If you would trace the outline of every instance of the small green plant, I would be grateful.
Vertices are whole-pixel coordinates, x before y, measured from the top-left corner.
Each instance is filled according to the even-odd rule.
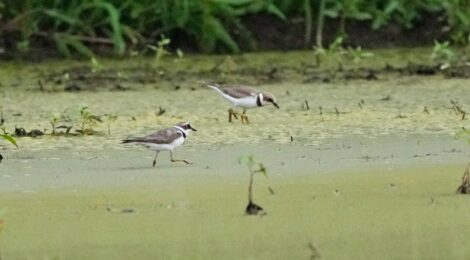
[[[317,245],[313,242],[311,240],[308,244],[308,247],[310,251],[310,260],[314,260],[321,259],[322,257],[319,250]]]
[[[166,50],[166,46],[170,44],[171,42],[171,40],[163,35],[162,35],[160,40],[157,42],[157,46],[153,45],[148,45],[148,47],[154,51],[155,51],[155,59],[157,63],[165,56],[171,54],[170,52]]]
[[[92,129],[98,124],[96,123],[101,123],[102,121],[100,117],[91,113],[88,107],[82,107],[80,110],[80,117],[78,120],[77,124],[79,128],[80,129],[76,131],[83,135],[90,135],[96,132]]]
[[[53,117],[50,122],[52,130],[52,133],[50,134],[55,135],[56,133],[56,129],[57,125],[59,122],[60,118],[57,116],[53,116]]]
[[[470,192],[470,163],[469,163],[466,168],[462,177],[462,182],[460,186],[458,187],[457,192],[459,194],[469,194]]]
[[[72,119],[67,115],[65,111],[63,113],[54,115],[50,121],[50,123],[52,130],[51,135],[59,135],[63,134],[68,135],[73,127]],[[58,132],[59,129],[63,129],[66,131],[64,132]]]
[[[103,117],[104,121],[106,125],[108,133],[108,135],[111,135],[111,124],[115,122],[117,119],[117,115],[113,114],[105,114]]]
[[[322,47],[316,46],[314,46],[314,56],[316,60],[316,64],[318,67],[321,66],[323,56],[324,58],[335,60],[338,64],[339,69],[341,69],[343,64],[343,58],[347,53],[347,51],[342,47],[343,43],[343,37],[337,37],[326,49]]]
[[[9,142],[17,147],[18,147],[17,143],[15,139],[15,138],[10,135],[6,133],[5,128],[1,128],[1,129],[3,132],[3,134],[0,134],[0,139],[4,140],[8,142]],[[3,224],[0,219],[0,232],[2,228],[2,224]],[[0,163],[3,159],[3,157],[0,153]]]
[[[244,156],[240,157],[239,162],[241,164],[242,164],[246,165],[250,174],[250,178],[248,188],[248,204],[245,210],[245,213],[249,215],[256,215],[264,210],[263,209],[263,208],[253,202],[253,179],[255,174],[259,173],[266,177],[268,176],[266,167],[261,163],[256,161],[252,155],[247,155],[249,156]],[[269,190],[273,193],[272,189],[270,187]]]
[[[97,72],[103,69],[103,67],[101,63],[100,63],[94,56],[90,58],[90,62],[92,70],[92,72]]]
[[[6,133],[2,134],[0,134],[0,139],[2,139],[8,142],[9,142],[17,147],[18,147],[17,143],[15,138],[10,135]]]
[[[446,69],[450,67],[455,61],[456,56],[455,52],[451,49],[449,45],[450,45],[449,41],[446,41],[442,43],[435,41],[435,42],[431,56],[432,60],[440,65],[440,69]]]
[[[373,57],[374,55],[373,53],[369,52],[363,50],[362,47],[359,46],[355,48],[349,47],[347,50],[347,57],[353,61],[354,63],[358,63],[365,59]]]
[[[351,60],[355,63],[358,63],[365,59],[373,57],[374,55],[373,53],[365,51],[360,46],[355,48],[349,47],[346,50],[343,46],[344,38],[342,37],[338,37],[326,48],[315,46],[313,47],[314,49],[313,53],[316,60],[316,65],[319,67],[322,63],[322,59],[325,58],[336,62],[338,66],[338,69],[342,69],[344,60],[344,58]]]

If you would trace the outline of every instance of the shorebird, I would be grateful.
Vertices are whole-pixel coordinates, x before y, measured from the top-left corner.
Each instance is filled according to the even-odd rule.
[[[122,143],[134,143],[142,145],[151,150],[157,152],[153,161],[153,168],[156,164],[157,157],[160,151],[170,151],[170,156],[171,162],[183,162],[187,164],[191,164],[191,162],[184,160],[177,160],[173,158],[173,149],[180,145],[184,143],[185,140],[191,131],[198,131],[193,128],[189,122],[181,122],[172,127],[167,128],[159,130],[153,133],[146,136],[128,139],[123,140]]]
[[[242,123],[249,123],[248,117],[246,115],[246,109],[252,108],[261,107],[268,103],[272,103],[276,108],[280,108],[276,102],[276,99],[273,94],[266,92],[262,92],[258,90],[248,87],[244,86],[221,86],[218,84],[207,84],[207,86],[215,90],[233,105],[228,111],[229,115],[229,122],[232,122],[232,115],[238,120],[237,114],[233,109],[237,107],[243,108],[243,112],[240,117]]]

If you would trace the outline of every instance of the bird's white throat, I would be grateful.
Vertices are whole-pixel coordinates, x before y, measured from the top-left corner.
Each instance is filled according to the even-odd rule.
[[[183,132],[185,135],[186,137],[188,135],[189,131],[187,131],[179,126],[177,126],[175,125],[174,127]]]
[[[263,94],[260,92],[257,97],[257,104],[258,106],[262,106],[264,105],[263,98]]]

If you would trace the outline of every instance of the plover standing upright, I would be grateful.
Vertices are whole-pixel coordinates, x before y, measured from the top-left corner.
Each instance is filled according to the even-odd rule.
[[[191,162],[184,160],[177,160],[173,159],[173,149],[179,145],[183,144],[188,135],[192,131],[198,131],[192,127],[189,122],[183,122],[175,125],[175,126],[163,129],[143,137],[134,138],[123,140],[122,143],[134,143],[145,146],[147,148],[156,152],[155,157],[153,161],[153,167],[155,167],[158,154],[161,151],[169,151],[170,153],[171,162],[183,162],[187,164],[191,164]]]
[[[243,86],[221,86],[217,84],[207,84],[207,86],[215,90],[227,100],[232,103],[232,107],[228,110],[229,114],[229,122],[232,122],[232,114],[237,120],[237,113],[232,109],[238,107],[243,108],[243,112],[240,119],[242,123],[249,123],[248,117],[246,115],[246,109],[252,108],[261,107],[268,103],[272,103],[276,108],[280,108],[276,102],[276,99],[273,94],[266,92],[262,92],[249,87]]]

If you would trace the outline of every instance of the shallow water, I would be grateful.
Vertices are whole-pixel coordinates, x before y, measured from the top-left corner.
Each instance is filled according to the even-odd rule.
[[[247,175],[243,174],[218,176],[200,171],[199,176],[179,170],[170,174],[154,172],[154,182],[138,185],[31,192],[4,193],[0,199],[2,207],[3,230],[0,236],[2,258],[91,259],[153,259],[157,258],[192,259],[222,258],[227,259],[265,259],[308,258],[312,253],[308,243],[313,243],[322,257],[330,259],[403,259],[414,258],[465,259],[470,253],[464,242],[467,238],[469,202],[467,197],[454,195],[462,167],[440,165],[429,168],[408,168],[400,170],[368,170],[339,172],[335,174],[312,174],[288,178],[272,176],[267,180],[258,175],[255,181],[255,202],[265,208],[267,216],[245,216]],[[134,170],[135,175],[147,175],[146,171]],[[268,194],[267,185],[273,187],[275,195]]]

